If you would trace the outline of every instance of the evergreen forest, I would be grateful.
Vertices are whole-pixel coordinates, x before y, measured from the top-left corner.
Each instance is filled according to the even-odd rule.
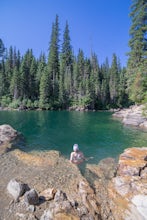
[[[112,60],[110,64],[108,58],[101,64],[99,63],[97,55],[92,50],[90,57],[86,57],[83,50],[80,48],[77,55],[74,54],[72,44],[71,46],[70,31],[68,22],[66,22],[64,31],[61,35],[60,31],[59,18],[57,14],[52,25],[51,35],[49,41],[48,55],[41,53],[39,58],[36,58],[33,54],[32,49],[28,49],[25,54],[21,55],[19,51],[14,47],[6,48],[2,39],[0,39],[0,106],[3,107],[30,109],[34,109],[53,110],[75,108],[79,107],[90,110],[101,110],[113,108],[121,108],[126,107],[134,103],[140,104],[143,103],[147,103],[147,4],[146,0],[132,0],[130,17],[132,22],[130,29],[130,37],[129,44],[130,50],[128,53],[128,62],[126,67],[122,67],[119,58],[116,54],[112,54]],[[60,35],[63,39],[58,39]]]

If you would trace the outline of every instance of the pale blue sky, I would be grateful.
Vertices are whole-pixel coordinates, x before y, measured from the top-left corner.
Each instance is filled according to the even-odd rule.
[[[43,52],[47,53],[50,39],[52,23],[54,22],[56,14],[59,14],[60,36],[60,43],[62,43],[62,38],[66,20],[68,21],[70,30],[71,44],[76,55],[79,48],[83,49],[85,56],[90,57],[91,48],[97,54],[100,65],[108,57],[111,63],[112,54],[115,53],[119,57],[122,64],[125,65],[127,60],[126,54],[129,50],[128,45],[129,38],[130,18],[129,19],[130,8],[132,1],[130,0],[0,0],[0,37],[8,49],[11,45],[19,49],[22,56],[28,48],[33,49],[34,56],[39,57],[40,53]]]

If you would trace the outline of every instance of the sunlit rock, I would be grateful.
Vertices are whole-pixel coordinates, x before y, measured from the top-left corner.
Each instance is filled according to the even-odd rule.
[[[119,160],[119,164],[117,174],[112,180],[109,184],[108,188],[109,194],[109,199],[111,199],[110,207],[113,213],[114,218],[117,219],[118,217],[121,219],[145,220],[147,215],[147,177],[146,179],[147,171],[147,162],[145,158],[147,154],[147,148],[143,147],[145,148],[130,148],[125,150],[120,156]]]
[[[17,131],[13,129],[10,125],[8,125],[4,124],[6,125],[1,125],[0,128],[0,142],[2,143],[9,142],[13,140],[17,137],[18,133]]]
[[[2,154],[6,152],[10,149],[11,149],[12,145],[12,141],[13,142],[18,138],[19,134],[16,130],[11,127],[10,125],[4,124],[5,125],[0,125],[0,154]]]
[[[132,202],[135,206],[140,214],[141,214],[142,218],[143,219],[147,219],[147,195],[143,195],[139,194],[141,195],[137,195],[133,197],[131,201],[132,201]]]
[[[33,154],[33,152],[29,154],[20,150],[16,149],[13,153],[19,160],[23,161],[23,163],[29,164],[35,166],[46,166],[51,165],[51,166],[55,165],[58,161],[60,154],[58,151],[50,151],[43,153],[45,152],[40,153],[34,152]]]
[[[144,117],[144,105],[138,105],[140,106],[134,105],[127,109],[123,109],[118,111],[113,114],[114,117],[121,118],[123,123],[126,125],[131,125],[137,127],[144,128],[142,129],[147,129],[147,119],[145,115]]]
[[[57,190],[54,188],[49,188],[47,189],[42,192],[41,192],[39,196],[44,200],[48,201],[54,199],[55,194]]]
[[[20,181],[13,179],[8,183],[7,188],[8,192],[10,193],[15,201],[18,201],[19,197],[23,195],[26,189],[25,184]]]

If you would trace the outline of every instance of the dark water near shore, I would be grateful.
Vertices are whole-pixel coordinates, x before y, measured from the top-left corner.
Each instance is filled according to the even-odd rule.
[[[36,150],[38,151],[51,150],[51,149],[60,151],[64,156],[69,157],[72,147],[74,143],[78,143],[81,149],[87,157],[92,156],[95,158],[90,162],[97,163],[101,159],[108,157],[117,157],[125,148],[132,147],[147,147],[147,133],[136,129],[131,127],[125,127],[120,121],[112,119],[112,114],[108,112],[84,112],[52,111],[34,111],[24,112],[14,111],[10,112],[6,111],[0,111],[0,124],[10,124],[14,128],[19,131],[23,134],[25,138],[26,144],[19,147],[28,152]]]

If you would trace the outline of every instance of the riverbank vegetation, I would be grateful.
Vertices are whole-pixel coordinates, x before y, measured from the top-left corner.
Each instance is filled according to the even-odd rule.
[[[130,42],[129,40],[130,51],[128,54],[128,63],[127,67],[122,67],[119,59],[115,53],[112,56],[112,61],[110,65],[107,58],[102,64],[99,64],[97,55],[91,50],[91,57],[85,57],[83,49],[79,49],[78,54],[75,56],[71,42],[68,22],[66,22],[62,39],[58,39],[61,35],[59,25],[59,18],[57,14],[52,26],[52,29],[49,46],[49,52],[47,56],[43,53],[41,53],[38,59],[33,55],[32,49],[28,49],[22,57],[20,52],[11,46],[9,49],[6,49],[2,40],[0,38],[0,106],[5,107],[18,108],[23,109],[27,108],[54,109],[66,109],[79,106],[85,109],[108,109],[128,106],[133,103],[147,103],[147,5],[146,1],[133,0],[130,16],[132,20],[132,24],[130,28]]]

